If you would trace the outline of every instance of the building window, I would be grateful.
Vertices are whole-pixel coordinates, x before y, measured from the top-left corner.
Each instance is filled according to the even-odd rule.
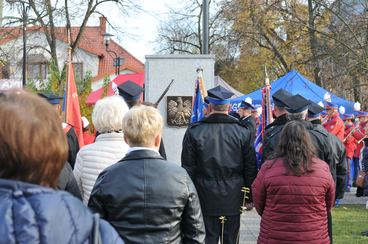
[[[79,82],[83,80],[83,63],[73,63],[74,74],[75,78],[76,81]]]
[[[31,80],[46,80],[47,76],[47,71],[48,67],[47,63],[29,63],[27,66],[27,78]]]

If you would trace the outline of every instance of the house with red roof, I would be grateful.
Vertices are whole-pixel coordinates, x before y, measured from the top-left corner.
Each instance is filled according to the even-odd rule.
[[[104,35],[106,32],[106,18],[101,16],[99,26],[86,26],[78,46],[74,53],[73,58],[76,80],[82,80],[85,76],[87,72],[91,72],[93,91],[102,86],[104,78],[107,77],[111,80],[116,76],[114,64],[115,56],[106,50],[104,39]],[[22,29],[19,27],[0,27],[0,80],[18,81],[22,80],[22,68],[23,52]],[[41,27],[37,26],[31,26],[27,28],[27,80],[31,80],[35,81],[46,80],[50,76],[49,64],[51,57],[46,37]],[[120,66],[120,74],[132,74],[144,72],[144,64],[136,58],[116,42],[111,40],[107,49],[116,53],[123,61]],[[67,58],[68,49],[66,27],[58,27],[55,29],[56,41],[57,39],[56,48],[59,69],[61,70]],[[80,27],[71,27],[72,38],[76,37]]]

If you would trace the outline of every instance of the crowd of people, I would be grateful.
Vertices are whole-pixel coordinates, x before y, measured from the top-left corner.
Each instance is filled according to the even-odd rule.
[[[358,112],[359,123],[352,114],[345,114],[341,120],[336,104],[328,102],[325,108],[299,95],[294,95],[281,88],[272,95],[274,119],[264,130],[262,158],[258,164],[254,143],[260,120],[257,108],[248,101],[243,101],[236,113],[230,111],[230,99],[234,94],[220,85],[208,90],[206,115],[203,119],[188,126],[182,142],[181,162],[167,162],[162,136],[164,119],[158,110],[148,103],[141,103],[142,88],[133,82],[127,82],[117,88],[120,94],[100,99],[93,108],[92,122],[97,134],[86,145],[80,148],[72,127],[62,123],[59,113],[61,97],[50,94],[35,95],[23,90],[12,90],[0,93],[0,209],[1,213],[0,243],[181,243],[234,244],[240,242],[240,219],[243,212],[254,208],[262,218],[258,243],[332,243],[332,229],[331,210],[354,184],[360,170],[368,171],[368,155],[366,151],[368,112]],[[364,187],[358,187],[357,196],[364,195]],[[83,124],[86,129],[90,125],[84,118]]]

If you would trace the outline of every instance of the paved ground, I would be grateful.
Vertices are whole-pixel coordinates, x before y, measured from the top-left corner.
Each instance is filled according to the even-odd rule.
[[[254,208],[252,211],[248,211],[243,214],[241,218],[241,226],[240,243],[243,244],[255,244],[257,243],[257,239],[259,232],[260,218]],[[365,205],[368,200],[368,197],[359,197],[359,198],[355,196],[356,188],[352,188],[350,192],[345,193],[344,199],[342,200],[341,204],[363,204]]]

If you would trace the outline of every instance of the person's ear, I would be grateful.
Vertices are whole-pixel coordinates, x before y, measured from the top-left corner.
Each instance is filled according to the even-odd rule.
[[[129,146],[129,142],[125,134],[124,135],[124,140]]]
[[[154,142],[154,146],[157,148],[161,147],[160,146],[161,140],[161,134],[159,134],[155,136]]]

